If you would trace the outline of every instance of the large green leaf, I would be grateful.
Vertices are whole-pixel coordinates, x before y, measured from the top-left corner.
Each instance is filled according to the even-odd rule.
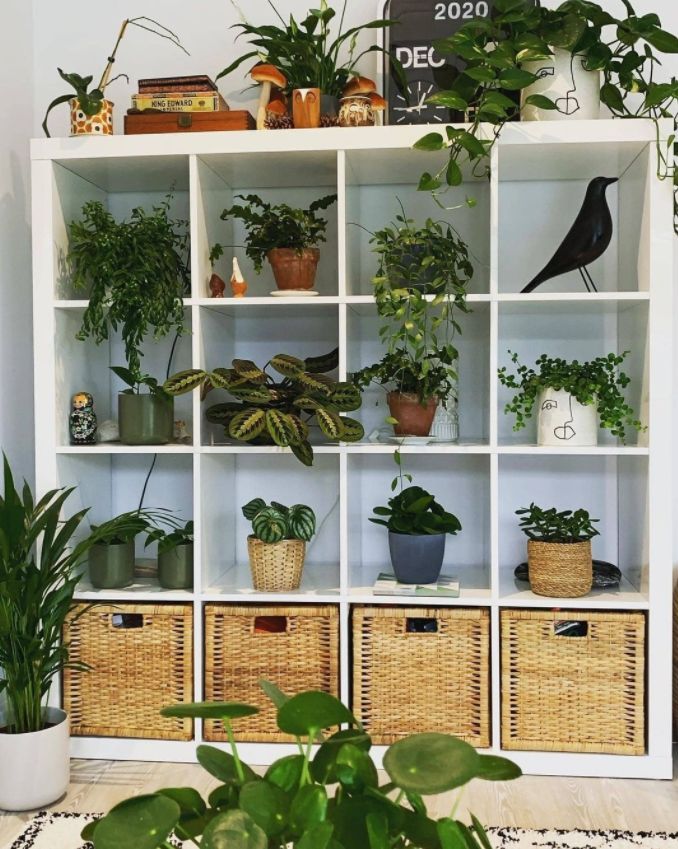
[[[262,433],[266,426],[266,413],[263,409],[251,407],[242,411],[232,418],[229,424],[229,432],[232,438],[242,441],[250,441],[254,439]]]
[[[117,805],[104,817],[98,822],[94,834],[94,845],[95,849],[155,849],[162,846],[179,822],[181,810],[179,805],[174,800],[154,794],[136,797],[125,801]]]
[[[424,795],[432,795],[442,793],[465,784],[478,774],[479,766],[479,756],[475,749],[467,743],[453,736],[437,733],[416,734],[395,743],[387,751],[384,757],[384,768],[393,782],[402,789]]]
[[[330,843],[334,829],[332,823],[325,821],[313,826],[305,832],[297,842],[296,849],[327,849],[330,845]]]
[[[438,151],[443,149],[445,143],[441,134],[433,132],[425,135],[414,144],[415,149],[426,151]]]
[[[178,804],[181,810],[181,816],[202,816],[206,811],[206,804],[200,795],[195,789],[188,787],[180,788],[166,788],[158,791],[159,795],[165,796],[171,799]]]
[[[202,849],[268,849],[268,840],[266,834],[244,811],[232,810],[214,817],[205,830],[201,843]]]
[[[243,405],[236,402],[226,402],[210,406],[206,412],[206,418],[209,423],[220,425],[227,426],[237,414],[243,411]]]
[[[300,785],[302,775],[305,761],[304,756],[299,754],[286,756],[273,763],[268,769],[265,775],[265,779],[287,793],[296,793]]]
[[[279,410],[273,409],[268,409],[265,414],[265,422],[268,432],[276,444],[282,447],[288,447],[292,441],[297,442],[297,436],[294,429],[287,420],[287,416]]]
[[[333,440],[338,440],[343,431],[342,420],[340,416],[335,413],[322,408],[315,410],[315,415],[319,426],[324,435]]]
[[[290,824],[294,832],[299,835],[326,819],[328,804],[326,788],[318,785],[305,785],[300,788],[292,801],[290,812]]]
[[[233,359],[232,365],[235,372],[249,382],[256,383],[266,383],[268,378],[265,372],[261,369],[251,360]]]
[[[362,440],[365,434],[363,424],[355,419],[345,416],[341,418],[342,428],[340,438],[341,441],[350,442],[358,442]]]
[[[306,505],[296,504],[291,507],[288,512],[287,521],[289,533],[296,539],[302,540],[309,543],[316,531],[316,519],[314,511]]]
[[[339,412],[349,412],[354,411],[360,408],[362,400],[360,390],[354,384],[345,382],[338,382],[333,388],[330,397],[330,401]]]
[[[163,385],[163,389],[169,394],[173,396],[177,396],[191,392],[202,384],[207,377],[207,373],[202,370],[194,369],[190,369],[179,372],[167,379]]]
[[[263,498],[255,498],[242,507],[242,511],[243,515],[248,521],[252,521],[259,512],[267,506]]]
[[[304,362],[304,370],[309,373],[314,374],[328,373],[338,368],[339,362],[339,349],[336,348],[322,356],[306,358]]]
[[[309,467],[313,465],[314,455],[312,446],[308,440],[305,440],[297,445],[294,444],[290,446],[293,453],[301,463]]]
[[[286,537],[288,530],[288,525],[285,517],[280,511],[273,507],[266,507],[258,512],[252,521],[252,530],[254,535],[263,542],[269,544],[273,544],[281,541]]]
[[[343,729],[335,733],[322,743],[315,755],[310,765],[311,773],[315,780],[320,783],[326,784],[337,783],[335,767],[338,754],[344,744],[349,743],[367,752],[371,746],[370,737],[358,728],[352,729]]]
[[[199,745],[196,751],[198,761],[207,772],[225,784],[230,785],[239,782],[235,759],[231,754],[209,745]],[[248,765],[242,764],[246,781],[256,780],[257,776]]]
[[[294,696],[278,710],[278,725],[281,731],[297,736],[311,736],[317,734],[320,730],[346,723],[356,723],[352,713],[343,703],[333,696],[327,693],[315,691],[310,691]]]
[[[244,784],[240,792],[239,803],[241,809],[250,816],[255,823],[270,837],[274,837],[282,832],[287,822],[287,811],[289,807],[289,800],[286,793],[277,786],[264,780],[258,780]]]
[[[184,703],[163,707],[160,712],[164,717],[185,718],[218,719],[218,720],[243,718],[257,714],[259,710],[257,707],[245,704],[232,702],[214,702],[206,701],[194,703]]]
[[[279,354],[271,358],[270,363],[271,367],[284,376],[295,378],[300,373],[304,371],[305,366],[304,361],[290,355],[284,354]]]
[[[335,384],[331,380],[320,374],[313,374],[305,372],[300,372],[294,376],[294,380],[301,384],[306,392],[314,393],[324,398],[329,398]]]
[[[491,755],[479,755],[479,760],[477,773],[477,777],[485,780],[496,781],[504,781],[516,779],[522,775],[522,771],[518,765],[508,759],[502,757]]]
[[[378,787],[378,776],[376,768],[368,752],[350,743],[345,743],[339,750],[335,764],[335,770],[337,778],[342,785],[352,790],[362,791],[367,787]]]

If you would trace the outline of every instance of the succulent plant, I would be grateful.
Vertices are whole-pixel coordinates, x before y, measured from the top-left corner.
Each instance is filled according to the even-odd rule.
[[[201,387],[204,395],[213,388],[225,389],[235,400],[210,407],[206,413],[208,422],[224,425],[227,436],[236,440],[289,447],[301,462],[309,466],[313,464],[313,450],[309,440],[309,426],[315,423],[329,440],[359,442],[364,436],[363,426],[356,420],[339,414],[361,408],[361,393],[357,387],[347,382],[337,382],[326,374],[338,367],[338,349],[324,356],[301,359],[285,354],[275,355],[263,369],[250,360],[234,359],[230,369],[218,368],[211,372],[191,369],[175,374],[164,383],[164,390],[171,395],[180,395]],[[282,379],[274,378],[265,369],[270,366]]]
[[[252,522],[252,530],[255,537],[265,543],[275,543],[285,540],[301,540],[308,543],[316,533],[316,519],[314,511],[306,505],[298,504],[288,507],[278,502],[272,501],[270,507],[262,498],[255,498],[242,508],[243,516]]]

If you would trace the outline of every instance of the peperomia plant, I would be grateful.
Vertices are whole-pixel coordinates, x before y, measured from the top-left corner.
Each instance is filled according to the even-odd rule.
[[[469,825],[455,818],[460,798],[450,801],[450,814],[436,819],[430,815],[424,798],[459,789],[474,778],[493,781],[513,780],[521,775],[519,767],[506,758],[478,753],[471,745],[453,736],[435,732],[411,735],[388,747],[382,763],[389,779],[382,784],[371,754],[372,740],[348,708],[330,694],[313,690],[288,697],[267,681],[261,683],[277,707],[278,729],[296,739],[299,753],[279,758],[261,778],[241,759],[232,731],[239,718],[257,714],[258,707],[239,703],[203,703],[176,705],[162,710],[164,716],[222,720],[230,742],[230,753],[206,744],[197,747],[198,762],[220,783],[206,801],[194,788],[170,788],[127,800],[115,806],[105,817],[86,826],[82,839],[93,841],[94,849],[168,849],[176,841],[188,841],[204,849],[394,849],[489,849],[491,844],[481,823],[471,814]]]
[[[589,512],[583,509],[558,511],[555,507],[544,509],[531,502],[529,508],[522,508],[516,511],[516,515],[520,517],[520,528],[529,539],[544,542],[564,544],[570,544],[589,540],[598,535],[598,531],[594,526],[599,520],[590,518]]]
[[[272,544],[285,540],[300,540],[309,543],[316,531],[316,517],[314,511],[308,505],[296,504],[289,507],[273,500],[269,506],[262,498],[255,498],[242,507],[242,511],[245,518],[252,522],[252,535],[264,543]]]
[[[158,543],[158,553],[161,554],[168,552],[180,545],[188,545],[194,543],[194,522],[190,520],[184,525],[177,525],[173,522],[167,530],[157,524],[149,529],[144,548],[156,542]]]
[[[539,357],[533,369],[520,363],[517,353],[509,351],[513,363],[517,366],[516,374],[509,373],[506,367],[499,368],[498,377],[503,386],[516,391],[514,397],[505,405],[505,414],[513,413],[516,419],[514,430],[523,429],[531,417],[540,392],[547,389],[564,390],[584,405],[596,404],[601,426],[623,441],[627,438],[627,427],[639,431],[646,429],[636,418],[633,410],[627,403],[622,392],[630,383],[630,378],[619,369],[630,351],[626,351],[619,355],[613,353],[587,362],[569,361],[559,358],[551,358],[544,354]]]

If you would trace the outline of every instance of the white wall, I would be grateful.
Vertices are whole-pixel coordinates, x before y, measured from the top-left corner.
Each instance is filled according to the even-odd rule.
[[[23,0],[6,0],[3,4],[3,23],[0,33],[0,101],[3,111],[0,136],[0,448],[6,451],[18,475],[33,478],[33,421],[32,354],[30,224],[28,149],[32,128],[32,24],[31,5]]]

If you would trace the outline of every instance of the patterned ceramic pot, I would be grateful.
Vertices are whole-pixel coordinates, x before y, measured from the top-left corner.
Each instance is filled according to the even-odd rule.
[[[339,125],[343,127],[375,126],[375,114],[369,97],[358,95],[354,96],[347,97],[340,99],[339,121]]]
[[[113,135],[113,108],[114,104],[110,101],[105,99],[101,102],[101,109],[95,114],[89,117],[80,107],[78,98],[72,98],[69,102],[70,107],[71,133],[72,136],[83,135]]]

